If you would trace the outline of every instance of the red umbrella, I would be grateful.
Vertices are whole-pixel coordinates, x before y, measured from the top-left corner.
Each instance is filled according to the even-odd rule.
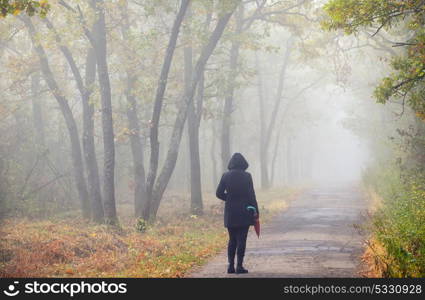
[[[260,223],[258,215],[255,219],[254,228],[258,238],[259,238],[260,232]]]

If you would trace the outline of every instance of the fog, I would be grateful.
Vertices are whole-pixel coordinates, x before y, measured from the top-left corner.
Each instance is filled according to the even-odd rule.
[[[311,130],[311,135],[315,137],[314,142],[314,146],[309,149],[312,157],[312,178],[313,182],[337,183],[342,182],[357,182],[361,179],[362,171],[366,167],[369,156],[368,149],[363,140],[356,136],[342,125],[347,115],[338,103],[351,100],[348,95],[340,94],[331,98],[331,101],[336,101],[335,109],[331,115]]]
[[[372,99],[373,87],[385,69],[385,63],[379,59],[388,55],[372,47],[355,47],[371,36],[345,36],[338,32],[324,31],[320,26],[322,1],[205,1],[148,1],[127,1],[50,1],[51,8],[46,17],[19,15],[1,19],[0,55],[1,75],[1,159],[4,209],[8,213],[20,211],[25,214],[38,207],[36,214],[54,214],[59,211],[81,209],[84,216],[113,223],[117,218],[116,207],[133,204],[135,217],[155,218],[163,198],[170,198],[175,193],[184,193],[182,201],[189,204],[194,215],[203,211],[203,197],[213,195],[232,153],[241,152],[248,160],[255,187],[260,190],[288,187],[298,188],[324,184],[359,184],[363,172],[378,153],[372,148],[374,136],[368,124],[386,114],[391,116],[391,108],[384,109]],[[16,204],[16,199],[24,199],[26,208]]]

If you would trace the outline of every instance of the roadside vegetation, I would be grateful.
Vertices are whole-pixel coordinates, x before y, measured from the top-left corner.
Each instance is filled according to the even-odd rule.
[[[372,271],[371,276],[386,277],[425,277],[425,176],[422,170],[411,170],[407,172],[401,172],[399,168],[393,166],[369,171],[365,176],[365,184],[372,203],[373,214],[369,225],[372,236],[367,242],[368,246],[365,256],[368,263],[372,265]]]
[[[357,1],[339,0],[330,0],[324,7],[327,16],[322,25],[324,29],[332,31],[337,30],[346,34],[358,37],[363,36],[367,41],[364,47],[369,47],[371,42],[376,42],[378,46],[371,46],[382,51],[379,60],[385,63],[380,79],[373,83],[375,87],[374,93],[375,101],[386,105],[379,110],[358,118],[351,125],[364,138],[368,139],[374,160],[364,172],[364,185],[371,203],[371,218],[367,229],[371,238],[367,241],[368,247],[364,256],[371,268],[367,276],[384,277],[425,277],[425,168],[425,118],[424,109],[425,47],[424,20],[425,8],[423,1],[417,0],[361,0]]]
[[[83,220],[76,211],[75,216],[57,217],[45,220],[25,218],[6,218],[2,224],[0,246],[0,277],[168,277],[182,277],[194,267],[201,265],[208,259],[224,249],[227,241],[227,233],[223,225],[222,207],[223,203],[212,195],[205,195],[205,214],[201,216],[182,214],[177,202],[183,203],[181,196],[167,197],[156,223],[145,227],[131,217],[125,207],[120,212],[120,227],[96,224]],[[266,192],[259,192],[257,196],[261,210],[262,223],[269,221],[272,216],[286,208],[288,203],[297,195],[298,191],[294,189],[272,189]]]

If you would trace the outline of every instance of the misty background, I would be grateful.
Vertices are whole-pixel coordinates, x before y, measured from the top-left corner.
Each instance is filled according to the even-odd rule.
[[[394,50],[369,35],[347,36],[339,32],[323,31],[320,23],[324,16],[322,5],[327,1],[123,1],[52,1],[45,17],[17,14],[0,19],[0,73],[2,210],[3,215],[16,214],[46,216],[62,211],[82,210],[84,217],[98,221],[117,222],[116,206],[133,205],[135,217],[154,220],[162,201],[176,197],[193,214],[203,214],[203,195],[212,195],[232,153],[240,152],[248,159],[256,188],[264,190],[279,187],[297,187],[341,183],[358,184],[365,169],[378,156],[375,129],[384,143],[395,127],[385,125],[399,109],[398,104],[383,106],[372,99],[373,88],[388,68],[385,60]]]

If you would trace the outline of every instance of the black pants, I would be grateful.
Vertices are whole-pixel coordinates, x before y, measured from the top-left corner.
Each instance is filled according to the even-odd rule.
[[[229,227],[227,228],[229,233],[228,252],[228,260],[229,264],[234,264],[234,260],[236,252],[237,252],[238,261],[238,265],[242,265],[244,256],[245,254],[247,235],[248,234],[249,226],[245,226],[247,227]]]

